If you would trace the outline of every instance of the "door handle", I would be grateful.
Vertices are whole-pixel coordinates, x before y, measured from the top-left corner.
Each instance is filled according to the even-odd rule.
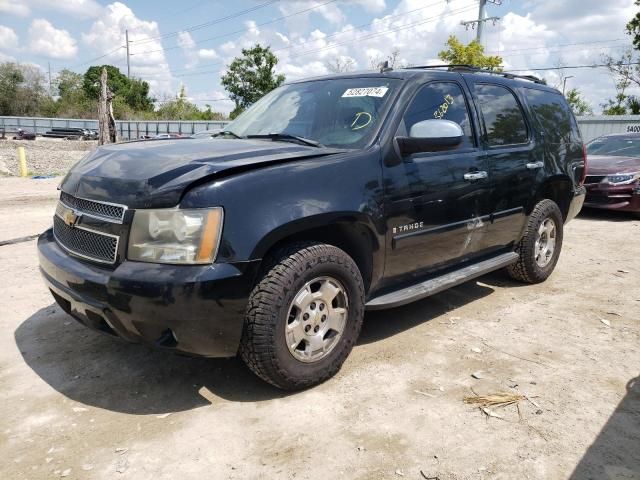
[[[484,179],[488,177],[488,175],[486,171],[473,171],[475,172],[465,173],[464,175],[464,179],[468,181],[472,181],[477,180]]]
[[[539,169],[544,167],[544,163],[542,161],[538,161],[538,162],[527,163],[526,166],[526,168],[532,170]]]

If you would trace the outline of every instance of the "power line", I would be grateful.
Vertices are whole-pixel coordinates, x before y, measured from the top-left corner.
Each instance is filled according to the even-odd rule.
[[[618,39],[602,40],[598,41],[580,42],[571,43],[554,45],[550,47],[546,46],[532,47],[515,49],[507,50],[497,50],[486,52],[488,54],[497,54],[517,52],[526,51],[538,50],[563,47],[571,46],[584,45],[596,44],[603,43],[610,43],[622,41],[626,41],[628,39],[620,38]]]
[[[545,71],[577,69],[599,68],[604,67],[608,67],[610,64],[592,64],[590,65],[581,65],[563,66],[559,66],[544,68],[513,69],[505,71],[505,73],[516,73],[520,72],[541,71]],[[620,66],[631,66],[640,65],[640,62],[630,62],[628,63],[616,63],[613,65]]]
[[[349,32],[356,31],[361,28],[369,26],[376,22],[376,20],[370,22],[358,25],[323,37],[322,40],[326,40]],[[443,0],[440,0],[433,3],[402,13],[384,17],[386,21],[403,16],[441,4]],[[275,52],[293,48],[297,48],[307,44],[316,42],[318,40],[308,40],[297,44],[279,48],[272,51]],[[223,64],[223,62],[215,62],[217,63],[201,65],[187,69],[181,69],[173,70],[172,73],[184,71],[190,71],[194,69],[205,68]],[[226,36],[225,34],[218,37]],[[256,26],[262,26],[263,24]]]
[[[76,68],[96,61],[111,55],[116,52],[126,47],[122,45],[120,46],[119,46],[113,50],[102,55],[82,62],[71,66],[66,68],[71,69]]]
[[[345,45],[364,40],[377,37],[385,34],[413,28],[424,24],[432,22],[446,15],[463,13],[476,7],[472,5],[455,10],[452,10],[423,20],[398,27],[377,32],[373,32],[348,41],[338,42],[316,49],[306,51],[289,57],[289,59],[297,58],[314,53],[331,49],[341,45]],[[217,70],[208,70],[210,71],[194,72],[173,76],[180,77],[195,76],[203,74],[215,73]],[[274,53],[280,51],[293,49],[310,42],[308,41],[298,45],[292,45],[272,50]],[[216,62],[202,67],[224,66],[226,62]],[[342,34],[346,32],[338,32],[332,35]],[[433,6],[442,2],[436,2]]]
[[[153,37],[149,37],[142,40],[134,41],[138,44],[142,44],[150,42],[157,39],[163,39],[176,36],[183,32],[190,32],[194,31],[229,20],[233,19],[260,9],[278,2],[280,0],[271,0],[247,9],[230,14],[224,17],[222,17],[203,23],[187,27],[180,30],[171,32]]]
[[[339,0],[329,0],[324,3],[311,7],[267,21],[255,25],[255,27],[260,27],[275,23],[282,20],[319,8],[331,3],[334,3]],[[235,34],[248,32],[252,29],[249,28],[245,28],[239,30],[199,40],[194,42],[194,46],[208,41],[215,40],[233,35]],[[140,52],[131,55],[141,55],[145,54],[170,51],[182,48],[180,45],[175,46]]]

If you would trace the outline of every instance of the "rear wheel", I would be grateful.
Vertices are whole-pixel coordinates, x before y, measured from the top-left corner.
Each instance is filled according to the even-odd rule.
[[[560,255],[563,238],[563,217],[557,204],[551,200],[545,199],[537,204],[529,218],[525,233],[517,247],[516,251],[519,255],[518,262],[506,268],[509,274],[514,279],[527,283],[540,283],[547,279],[553,271]]]
[[[282,389],[292,390],[304,388],[321,383],[337,373],[356,341],[359,334],[364,313],[364,288],[360,273],[354,261],[343,251],[331,245],[312,243],[298,243],[286,247],[278,252],[268,261],[270,266],[251,294],[239,352],[248,367],[261,378]]]

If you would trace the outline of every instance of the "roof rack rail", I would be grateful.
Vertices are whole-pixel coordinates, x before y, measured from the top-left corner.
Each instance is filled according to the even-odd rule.
[[[547,85],[545,81],[532,75],[517,75],[513,73],[483,69],[472,65],[464,64],[452,64],[448,65],[444,64],[442,65],[427,65],[406,67],[405,69],[440,69],[444,68],[450,71],[480,73],[498,75],[511,79],[521,79],[530,81],[539,84]]]

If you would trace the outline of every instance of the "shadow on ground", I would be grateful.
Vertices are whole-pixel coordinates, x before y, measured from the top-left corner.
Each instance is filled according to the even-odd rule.
[[[260,401],[283,397],[288,394],[265,383],[253,375],[238,358],[226,359],[191,358],[132,344],[89,330],[76,322],[53,304],[36,312],[21,324],[15,332],[15,341],[26,363],[50,386],[72,400],[113,411],[135,414],[157,414],[187,410],[224,400],[237,402]],[[491,294],[494,289],[471,282],[422,301],[403,307],[385,311],[367,312],[359,345],[381,341],[468,303]]]
[[[640,479],[640,375],[627,383],[625,396],[609,419],[596,439],[586,452],[571,476],[569,480],[606,480],[621,479],[636,480]]]

